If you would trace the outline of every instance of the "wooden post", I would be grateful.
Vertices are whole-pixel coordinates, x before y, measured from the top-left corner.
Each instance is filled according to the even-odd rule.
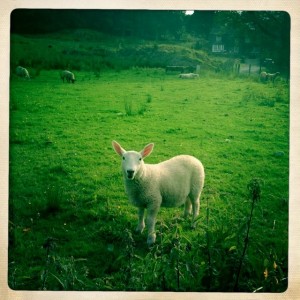
[[[233,69],[234,73],[239,74],[240,72],[240,59],[235,59]]]
[[[249,64],[249,73],[248,73],[250,76],[251,72],[251,64]]]

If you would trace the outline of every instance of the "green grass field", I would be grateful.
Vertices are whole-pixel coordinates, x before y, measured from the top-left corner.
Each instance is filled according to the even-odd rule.
[[[57,71],[41,70],[39,76],[31,80],[23,80],[12,75],[10,89],[10,107],[9,260],[8,284],[14,290],[112,290],[239,291],[252,292],[261,287],[260,291],[282,292],[287,288],[289,155],[289,86],[282,80],[273,84],[262,84],[255,78],[227,76],[206,72],[195,80],[181,80],[174,74],[165,74],[163,69],[132,68],[124,71],[107,71],[99,73],[79,71],[75,73],[77,80],[75,84],[63,84]],[[181,219],[183,208],[160,209],[157,226],[158,237],[156,245],[149,249],[146,244],[146,231],[140,236],[133,232],[137,221],[136,208],[130,205],[124,191],[119,158],[111,147],[111,140],[118,140],[126,150],[141,150],[146,143],[155,142],[154,151],[146,162],[155,163],[179,154],[190,154],[200,159],[205,166],[206,180],[201,201],[200,215],[197,228],[191,231],[189,221]],[[248,185],[252,179],[259,179],[262,197],[255,205],[249,233],[249,243],[244,256],[243,251],[251,207]],[[236,275],[240,261],[241,265],[240,276]]]

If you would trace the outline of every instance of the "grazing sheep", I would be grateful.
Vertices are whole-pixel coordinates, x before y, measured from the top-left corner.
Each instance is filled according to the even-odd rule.
[[[64,83],[65,78],[67,82],[70,83],[70,82],[74,83],[75,81],[75,77],[73,73],[67,70],[65,70],[61,72],[60,76]]]
[[[16,72],[17,76],[27,79],[30,79],[30,77],[29,73],[27,69],[20,66],[19,66],[16,68]]]
[[[261,72],[260,75],[260,80],[264,82],[267,81],[268,76],[267,78],[267,72]]]
[[[143,159],[151,154],[154,144],[152,143],[147,145],[140,152],[132,151],[127,151],[120,146],[115,140],[111,143],[116,153],[122,157],[122,167],[125,189],[129,199],[138,209],[138,223],[136,231],[142,232],[145,226],[144,217],[144,210],[147,209],[146,223],[148,228],[148,237],[147,241],[148,245],[152,245],[155,241],[156,237],[155,230],[156,217],[160,207],[173,207],[185,204],[184,216],[187,217],[193,210],[193,228],[195,225],[195,221],[199,213],[200,203],[200,196],[203,188],[205,175],[203,166],[201,162],[193,156],[185,155],[176,156],[170,159],[157,164],[145,164]]]
[[[274,82],[277,76],[280,75],[280,72],[276,72],[276,73],[271,74],[273,73],[269,73],[267,74],[268,80],[270,80],[272,82]]]
[[[199,75],[194,73],[183,73],[185,74],[181,74],[180,73],[179,78],[186,79],[194,79],[199,77]]]
[[[274,83],[274,81],[276,78],[280,73],[278,72],[271,74],[273,73],[268,73],[264,71],[260,73],[260,80],[264,82],[265,82],[269,80]]]

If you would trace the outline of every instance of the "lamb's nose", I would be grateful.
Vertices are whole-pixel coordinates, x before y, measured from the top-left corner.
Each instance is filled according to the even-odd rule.
[[[127,174],[128,178],[131,178],[129,179],[133,178],[134,172],[134,170],[127,170]]]

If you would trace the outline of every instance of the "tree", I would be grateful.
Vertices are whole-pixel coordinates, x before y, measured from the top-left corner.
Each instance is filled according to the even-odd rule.
[[[252,37],[256,39],[257,44],[259,44],[261,51],[262,57],[270,57],[274,59],[276,64],[278,68],[288,73],[289,73],[290,53],[290,17],[287,12],[277,11],[254,11],[250,12],[244,12],[243,15],[244,20],[248,22],[248,27],[251,28],[252,33]]]

